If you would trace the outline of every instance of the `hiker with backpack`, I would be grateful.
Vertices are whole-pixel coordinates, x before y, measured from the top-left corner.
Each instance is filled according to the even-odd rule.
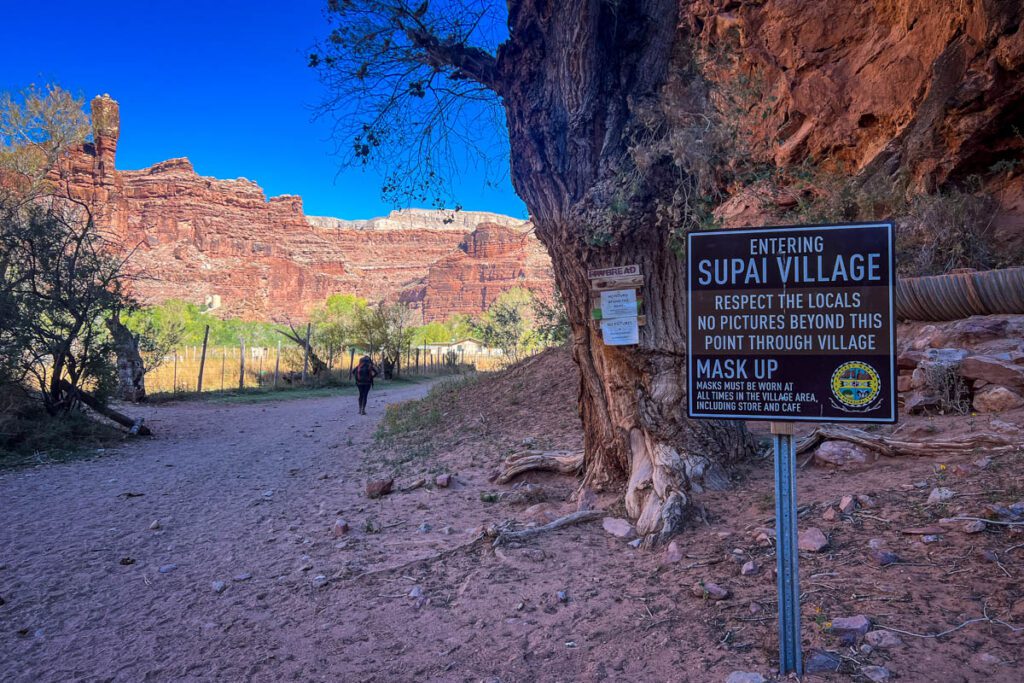
[[[366,415],[366,406],[369,392],[373,384],[373,379],[379,374],[377,369],[369,356],[363,356],[356,367],[352,370],[350,374],[355,380],[359,393],[359,397],[358,402],[360,415]]]

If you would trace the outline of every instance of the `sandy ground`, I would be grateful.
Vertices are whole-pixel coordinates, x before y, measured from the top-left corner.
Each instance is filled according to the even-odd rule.
[[[331,573],[340,553],[328,531],[337,514],[363,487],[350,477],[386,403],[425,394],[427,385],[374,391],[366,418],[355,415],[353,396],[244,405],[181,403],[143,409],[157,438],[136,441],[91,460],[0,473],[0,681],[142,680],[340,680],[332,664],[332,633],[346,617],[330,606],[330,591],[312,589],[313,576]],[[210,586],[220,579],[228,586],[220,595]],[[312,569],[302,570],[307,555],[317,555]]]
[[[154,408],[150,418],[159,438],[134,443],[97,459],[0,474],[3,534],[0,585],[0,680],[247,681],[645,681],[720,682],[737,669],[771,676],[776,658],[773,548],[755,538],[773,519],[771,459],[757,461],[737,474],[735,490],[700,496],[707,520],[695,517],[677,541],[682,557],[667,563],[664,550],[635,550],[594,523],[554,531],[522,545],[495,549],[474,537],[487,525],[538,523],[576,509],[574,477],[531,473],[514,485],[496,486],[488,480],[503,456],[531,440],[548,449],[579,446],[569,361],[540,359],[531,366],[433,395],[415,424],[381,447],[371,437],[384,403],[422,395],[425,386],[374,393],[367,419],[352,415],[352,397],[231,406],[180,404]],[[942,530],[934,544],[902,531],[955,514],[973,514],[985,503],[1024,499],[1021,454],[998,455],[984,469],[971,465],[977,454],[939,459],[884,459],[855,472],[808,467],[800,471],[801,528],[817,525],[830,539],[826,551],[801,556],[804,652],[836,652],[842,671],[807,679],[866,682],[865,667],[885,666],[894,682],[1019,681],[1024,619],[1024,535],[1004,526],[966,535],[957,524]],[[972,622],[941,638],[902,636],[898,645],[866,651],[828,631],[831,620],[861,614],[877,623],[928,636],[986,615],[1005,621]],[[845,494],[869,495],[872,505],[827,522],[821,516]],[[364,481],[377,476],[396,476],[396,492],[376,501],[365,498]],[[702,581],[718,582],[732,593],[725,601],[694,596],[693,585]],[[871,538],[898,554],[901,561],[882,567],[871,559]],[[988,428],[987,417],[935,423],[936,436],[949,424],[957,430]],[[956,498],[938,507],[924,503],[934,486],[950,487]],[[621,514],[620,495],[610,490],[597,499],[612,515]],[[439,473],[455,474],[450,489],[431,485]],[[739,567],[749,559],[760,565],[756,575],[742,576]],[[340,516],[352,527],[337,537],[331,528]],[[511,494],[494,504],[481,499],[481,492]],[[555,377],[552,390],[532,390]],[[419,478],[429,485],[401,491]]]

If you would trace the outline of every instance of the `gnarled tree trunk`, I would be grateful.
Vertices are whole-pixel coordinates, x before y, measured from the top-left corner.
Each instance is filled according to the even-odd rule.
[[[145,377],[146,371],[144,363],[139,351],[139,339],[120,320],[118,314],[113,314],[106,322],[107,327],[111,334],[114,341],[118,381],[118,397],[123,400],[134,402],[141,402],[146,400]]]
[[[510,39],[497,56],[512,146],[512,178],[517,191],[527,204],[539,238],[548,247],[573,330],[573,355],[581,370],[579,407],[585,431],[585,485],[602,487],[627,478],[626,505],[640,532],[653,542],[677,532],[693,492],[727,487],[729,466],[752,452],[752,442],[742,423],[686,419],[684,262],[675,247],[672,207],[678,203],[680,185],[693,186],[670,158],[639,158],[672,132],[665,107],[685,107],[698,112],[705,106],[700,90],[681,78],[670,78],[687,54],[674,0],[611,3],[598,0],[519,0],[510,6]],[[607,347],[590,319],[590,290],[586,268],[639,264],[645,277],[644,298],[647,325],[641,327],[639,347]]]

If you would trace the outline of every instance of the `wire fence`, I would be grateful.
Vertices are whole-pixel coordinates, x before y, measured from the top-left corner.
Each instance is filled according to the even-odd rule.
[[[204,357],[202,345],[183,346],[161,357],[147,357],[146,389],[148,393],[187,393],[257,389],[276,389],[346,383],[349,379],[352,366],[358,362],[361,351],[352,349],[329,350],[323,360],[329,371],[315,375],[302,347],[292,344],[281,347],[239,346],[207,347]],[[415,376],[420,377],[476,371],[492,371],[504,368],[508,361],[501,354],[457,352],[453,350],[413,348],[403,354],[393,370],[394,377]],[[378,365],[382,365],[377,354],[370,354]]]

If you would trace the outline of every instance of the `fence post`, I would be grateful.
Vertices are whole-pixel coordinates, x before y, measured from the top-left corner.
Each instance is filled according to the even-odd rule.
[[[277,353],[275,361],[274,382],[274,386],[275,391],[278,388],[279,372],[280,355],[281,347],[281,342],[282,341],[278,340],[277,347]]]
[[[203,389],[203,377],[206,357],[209,332],[209,325],[206,325],[204,334],[204,338],[202,346],[202,354],[200,360],[200,365],[197,386],[197,393],[201,393]]]
[[[240,390],[244,389],[245,358],[245,343],[244,339],[240,339],[240,367],[239,388]]]
[[[355,348],[351,346],[350,351],[350,359],[349,378],[351,378],[354,366],[354,362]]]
[[[420,371],[420,350],[417,346],[415,354],[415,361],[416,373],[417,375],[421,374]]]
[[[174,355],[174,360],[172,386],[172,393],[177,393],[178,388],[177,381],[178,352],[175,348]]]
[[[307,323],[307,328],[304,346],[304,356],[302,374],[302,383],[305,384],[307,379],[307,374],[309,353],[310,345],[311,323]]]

